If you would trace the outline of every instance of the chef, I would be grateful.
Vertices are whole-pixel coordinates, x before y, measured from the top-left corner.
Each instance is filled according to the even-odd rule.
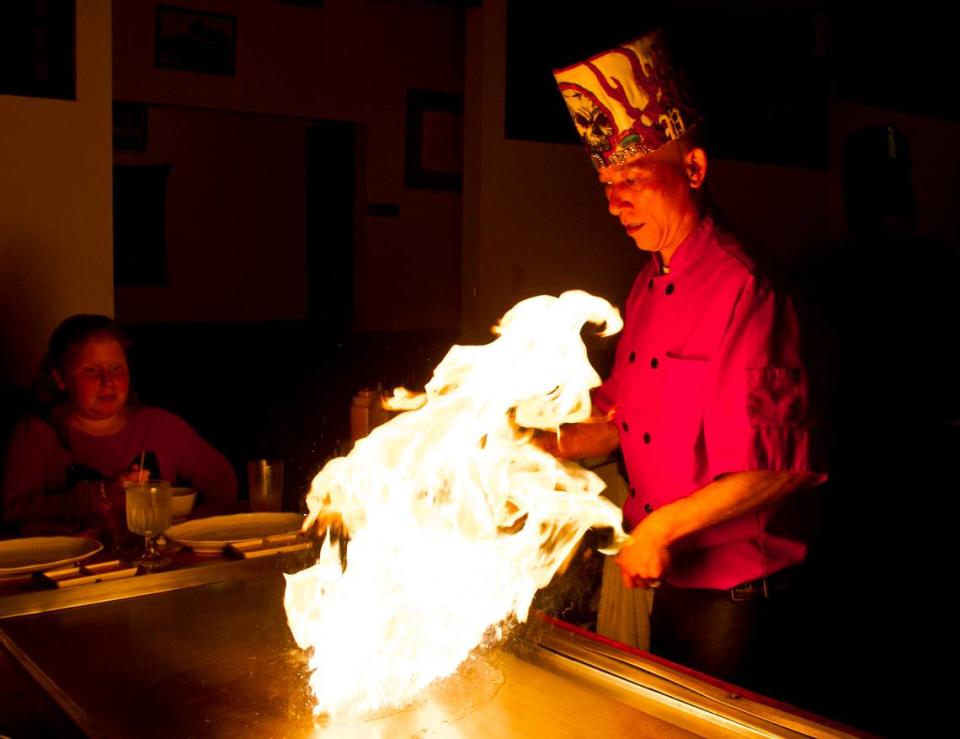
[[[609,208],[638,248],[652,255],[638,275],[626,303],[625,324],[610,377],[595,394],[596,422],[562,427],[551,449],[560,456],[580,459],[621,448],[630,482],[623,516],[632,541],[616,557],[625,586],[657,588],[651,619],[651,652],[737,684],[764,686],[771,658],[778,660],[777,644],[792,637],[777,625],[777,616],[798,592],[798,573],[809,542],[779,524],[788,498],[796,499],[825,478],[813,466],[807,414],[807,380],[798,355],[797,326],[792,306],[774,289],[737,240],[710,213],[704,190],[709,160],[700,140],[701,119],[668,55],[662,32],[655,32],[555,72],[556,81],[606,194]]]

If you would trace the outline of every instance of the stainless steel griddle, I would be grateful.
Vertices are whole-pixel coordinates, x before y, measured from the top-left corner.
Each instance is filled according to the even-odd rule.
[[[283,583],[280,560],[253,560],[222,563],[63,591],[31,593],[0,599],[0,644],[4,648],[0,679],[12,682],[28,697],[18,705],[22,711],[60,712],[60,722],[83,735],[112,737],[196,737],[455,736],[459,737],[712,736],[849,736],[821,722],[746,699],[664,665],[539,620],[518,631],[504,647],[478,656],[458,676],[438,685],[415,706],[347,724],[317,722],[311,714],[305,659],[288,632],[282,603]]]

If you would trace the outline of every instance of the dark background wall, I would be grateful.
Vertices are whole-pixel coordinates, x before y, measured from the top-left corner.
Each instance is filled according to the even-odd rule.
[[[111,99],[110,4],[104,0],[78,4],[75,27],[68,37],[76,40],[75,99],[55,99],[16,95],[0,89],[0,386],[28,384],[48,335],[64,316],[80,311],[112,313],[113,307],[111,196],[110,103]]]
[[[713,144],[708,186],[722,213],[742,236],[789,265],[845,235],[841,187],[841,148],[848,134],[866,125],[895,125],[903,130],[911,142],[921,231],[948,243],[960,243],[953,175],[960,166],[960,118],[946,91],[953,68],[947,18],[925,3],[900,7],[894,13],[808,2],[732,3],[727,2],[607,3],[588,21],[563,14],[541,14],[530,4],[490,0],[468,18],[466,87],[467,167],[464,195],[464,329],[477,338],[514,297],[580,285],[619,303],[624,298],[640,257],[610,215],[581,147],[574,142],[567,114],[554,92],[550,69],[630,38],[659,20],[672,24],[695,82],[712,110]]]
[[[166,270],[155,285],[118,287],[116,291],[116,316],[125,323],[191,322],[304,319],[307,315],[306,216],[307,119],[173,107],[151,106],[148,110],[148,145],[145,152],[116,151],[114,165],[138,167],[167,167],[164,223],[140,220],[139,229],[164,228]],[[126,247],[135,252],[140,244],[134,240]]]
[[[323,204],[307,200],[304,173],[296,171],[291,147],[306,146],[302,135],[278,127],[302,125],[304,121],[343,121],[357,128],[357,166],[353,182],[334,168],[320,175],[327,184],[349,188],[357,218],[354,234],[328,234],[310,248],[351,253],[357,268],[353,279],[353,328],[360,330],[397,330],[456,327],[459,301],[458,291],[433,288],[459,282],[460,196],[457,191],[414,188],[405,186],[407,93],[410,88],[462,93],[464,11],[439,4],[333,0],[315,8],[258,0],[230,2],[182,2],[177,6],[226,14],[236,19],[236,61],[233,75],[205,74],[155,65],[155,2],[118,2],[113,5],[114,99],[149,105],[148,145],[142,154],[125,153],[123,163],[168,159],[174,153],[164,150],[171,129],[177,132],[176,144],[204,154],[181,161],[180,168],[193,167],[193,174],[170,173],[168,227],[183,281],[189,270],[206,278],[233,253],[237,257],[227,270],[245,274],[236,285],[215,291],[218,305],[193,313],[182,310],[169,320],[254,320],[306,318],[307,290],[306,279],[306,245],[291,232],[305,220],[291,208],[317,209]],[[120,293],[117,318],[122,321],[161,320],[135,313],[137,298]],[[215,208],[233,208],[236,216],[228,227],[205,208],[208,202]],[[393,204],[396,215],[366,215],[370,204]],[[190,123],[168,120],[170,111],[196,109]],[[256,273],[256,294],[247,288]],[[192,254],[188,263],[181,258],[187,248]],[[326,145],[351,144],[330,139]]]

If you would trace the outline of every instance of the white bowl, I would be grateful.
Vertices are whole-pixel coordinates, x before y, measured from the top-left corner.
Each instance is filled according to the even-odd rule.
[[[189,515],[195,503],[196,497],[196,490],[188,487],[171,487],[172,501],[171,512],[172,518],[183,518]]]

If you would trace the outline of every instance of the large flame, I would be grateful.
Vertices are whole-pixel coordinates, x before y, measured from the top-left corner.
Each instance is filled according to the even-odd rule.
[[[623,326],[619,313],[609,303],[580,290],[556,296],[539,296],[517,303],[494,330],[500,337],[486,346],[454,346],[436,369],[424,395],[397,392],[396,404],[409,409],[361,440],[348,456],[334,459],[314,478],[308,499],[307,529],[318,517],[338,513],[350,535],[347,567],[342,569],[337,548],[326,545],[316,566],[287,577],[285,604],[292,633],[301,648],[314,648],[310,663],[316,713],[344,717],[407,704],[430,683],[455,671],[477,645],[499,639],[505,624],[526,619],[535,591],[546,585],[585,531],[592,526],[611,527],[622,541],[621,511],[599,495],[604,485],[597,476],[575,464],[559,461],[530,442],[530,429],[556,430],[561,424],[588,420],[591,409],[589,389],[600,384],[579,335],[586,321],[604,326],[603,335],[615,334]]]

